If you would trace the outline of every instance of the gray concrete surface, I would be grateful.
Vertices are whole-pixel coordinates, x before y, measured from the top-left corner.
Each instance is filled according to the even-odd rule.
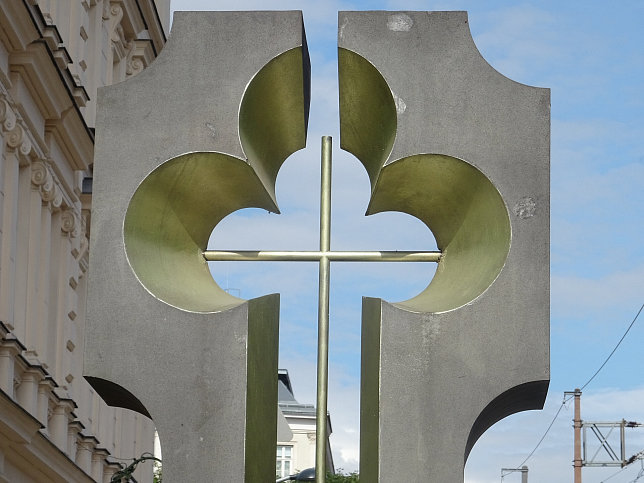
[[[377,12],[339,12],[341,144],[360,158],[369,173],[374,191],[368,213],[389,210],[404,211],[420,218],[433,231],[443,255],[435,279],[424,292],[410,301],[391,303],[378,299],[363,299],[360,480],[371,482],[462,482],[466,457],[479,436],[497,420],[519,411],[543,407],[549,380],[549,174],[550,90],[521,85],[499,74],[483,59],[472,40],[466,12]],[[369,100],[379,99],[377,110]],[[373,118],[368,125],[357,120]]]
[[[135,78],[99,91],[96,137],[89,286],[84,374],[108,403],[133,409],[153,417],[162,443],[164,482],[274,481],[277,419],[278,294],[246,301],[228,295],[209,278],[207,265],[201,256],[211,230],[220,219],[236,209],[253,204],[277,211],[273,198],[275,174],[286,156],[304,145],[308,112],[309,70],[301,12],[177,12],[168,43],[155,62]],[[253,193],[229,192],[231,186],[253,186]],[[203,177],[185,173],[192,168],[203,170]],[[276,81],[283,84],[277,95],[271,87]],[[258,138],[255,133],[269,133],[268,138]],[[280,147],[269,145],[276,138]],[[239,120],[240,112],[250,119]],[[183,294],[173,299],[175,290]]]

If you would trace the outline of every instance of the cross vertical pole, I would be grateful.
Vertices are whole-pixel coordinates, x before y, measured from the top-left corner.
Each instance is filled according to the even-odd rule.
[[[326,253],[330,251],[331,182],[331,152],[332,140],[330,136],[323,136],[321,152],[321,186],[320,209],[320,250],[322,254],[319,264],[318,334],[317,385],[316,436],[316,483],[324,483],[326,474],[327,412],[328,366],[329,311],[329,294],[330,262]]]

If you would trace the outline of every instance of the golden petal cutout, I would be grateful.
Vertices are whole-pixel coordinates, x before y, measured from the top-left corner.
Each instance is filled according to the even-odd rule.
[[[458,308],[476,299],[496,280],[505,263],[510,248],[511,230],[508,210],[498,190],[480,170],[463,160],[443,154],[422,153],[393,161],[388,159],[395,141],[397,127],[395,102],[389,86],[376,67],[355,52],[339,48],[339,65],[341,147],[357,156],[369,174],[372,187],[372,194],[367,215],[385,211],[397,211],[407,213],[421,220],[434,234],[438,247],[443,253],[434,277],[426,289],[412,299],[395,304],[404,309],[421,312],[444,312]]]
[[[161,164],[141,182],[129,204],[124,223],[124,242],[129,263],[141,283],[156,298],[174,307],[191,312],[215,312],[227,309],[244,302],[221,289],[213,279],[202,255],[213,229],[224,217],[241,208],[257,207],[278,213],[275,197],[275,180],[279,169],[289,155],[305,146],[308,109],[307,63],[303,56],[303,48],[299,47],[283,53],[270,61],[251,80],[241,102],[239,120],[240,140],[249,161],[216,152],[197,152],[180,155]]]

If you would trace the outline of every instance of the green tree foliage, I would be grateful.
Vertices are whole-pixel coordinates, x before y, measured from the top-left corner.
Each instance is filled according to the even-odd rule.
[[[359,476],[358,472],[344,473],[342,469],[338,469],[338,473],[332,474],[327,472],[326,483],[354,483],[359,482]]]

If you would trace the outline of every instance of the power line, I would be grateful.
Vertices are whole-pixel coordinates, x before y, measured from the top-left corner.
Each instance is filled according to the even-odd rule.
[[[609,355],[603,363],[599,368],[592,376],[581,388],[582,391],[598,374],[603,368],[613,355],[617,349],[623,341],[631,329],[638,318],[640,314],[644,308],[644,303],[642,305],[631,323],[617,344]]]
[[[611,479],[615,476],[616,476],[621,473],[627,469],[627,467],[624,467],[618,471],[600,482],[601,483],[603,483]]]
[[[547,435],[566,403],[570,398],[564,400],[560,406],[545,432],[535,447],[529,455],[525,458],[523,462],[518,465],[518,467],[522,467],[529,460],[539,447]]]
[[[641,462],[642,467],[635,479],[630,482],[630,483],[634,483],[641,479],[643,476],[644,478],[644,461]]]
[[[619,470],[600,482],[600,483],[604,483],[616,476],[620,474],[624,471],[630,467],[626,466],[625,466]],[[642,469],[639,472],[635,480],[631,480],[631,483],[633,483],[637,481],[643,477],[644,475],[644,460],[640,460],[642,465]]]
[[[644,303],[643,303],[636,315],[623,335],[617,344],[606,359],[592,376],[581,388],[583,390],[599,373],[607,363],[621,344],[633,326],[644,308]],[[533,450],[524,460],[518,467],[522,466],[530,459],[540,446],[543,441],[546,437],[564,406],[573,396],[569,396],[566,400],[565,396],[563,401],[545,432]]]

